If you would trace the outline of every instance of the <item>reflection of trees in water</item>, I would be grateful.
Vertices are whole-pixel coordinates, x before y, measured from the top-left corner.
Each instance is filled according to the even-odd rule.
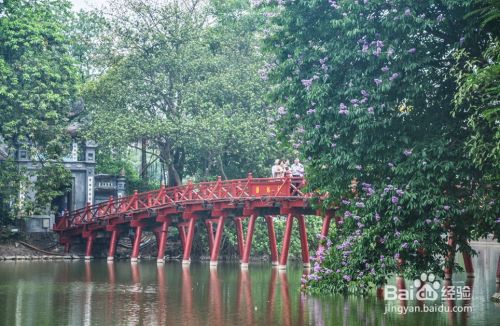
[[[454,286],[469,286],[475,296],[473,300],[437,300],[437,304],[443,303],[445,307],[462,307],[473,306],[473,312],[441,313],[409,313],[405,317],[393,312],[384,315],[386,305],[399,306],[401,302],[377,300],[375,296],[361,297],[314,297],[298,292],[299,276],[293,267],[284,273],[272,268],[253,266],[247,270],[234,269],[230,266],[224,265],[216,269],[209,269],[207,265],[195,264],[182,269],[179,264],[156,265],[145,262],[132,265],[128,262],[103,263],[96,261],[85,263],[76,262],[58,263],[30,263],[10,265],[0,265],[0,276],[5,285],[14,284],[13,290],[5,292],[5,287],[0,287],[0,313],[7,324],[15,324],[16,316],[20,316],[22,324],[29,324],[29,320],[50,320],[50,324],[141,324],[230,325],[360,325],[391,325],[447,323],[461,325],[480,320],[494,320],[496,309],[493,303],[483,301],[494,291],[496,260],[499,250],[480,250],[480,255],[475,259],[476,277],[467,279],[465,274],[455,274]],[[407,306],[424,306],[417,301],[410,301]],[[425,301],[427,307],[435,302]],[[407,282],[408,289],[411,283]]]

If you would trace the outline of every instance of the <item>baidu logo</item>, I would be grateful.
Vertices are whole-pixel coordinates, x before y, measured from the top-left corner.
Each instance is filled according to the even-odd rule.
[[[438,299],[439,295],[438,289],[439,291],[441,287],[440,282],[435,279],[435,275],[431,273],[427,275],[426,273],[422,273],[419,279],[415,279],[413,283],[416,289],[418,289],[416,292],[416,299],[421,301],[430,300],[434,301]]]
[[[404,288],[399,288],[393,285],[386,285],[384,289],[384,300],[409,300],[430,301],[434,301],[440,298],[442,300],[470,300],[471,296],[471,289],[468,285],[463,286],[457,285],[442,285],[436,278],[434,274],[430,273],[422,273],[419,278],[415,279],[408,289]]]

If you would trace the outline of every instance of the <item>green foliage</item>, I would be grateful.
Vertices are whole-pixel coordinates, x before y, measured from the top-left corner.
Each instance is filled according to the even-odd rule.
[[[314,291],[364,291],[375,284],[380,284],[393,273],[410,277],[430,271],[440,274],[450,247],[446,244],[447,232],[453,232],[460,251],[471,251],[468,241],[499,229],[496,220],[500,209],[496,201],[498,185],[485,180],[483,173],[471,160],[464,141],[472,134],[467,125],[467,111],[453,116],[453,100],[457,87],[451,71],[456,63],[453,54],[460,49],[475,49],[488,38],[488,34],[477,31],[478,20],[464,17],[471,7],[471,1],[308,1],[297,1],[262,7],[270,19],[265,46],[276,58],[267,68],[267,74],[272,82],[271,95],[277,106],[282,141],[292,144],[309,162],[308,180],[310,188],[329,194],[326,206],[338,206],[345,222],[332,239],[331,250],[318,261],[309,283]]]
[[[108,60],[98,62],[102,65],[95,70],[106,71],[86,84],[84,94],[89,113],[88,120],[89,136],[97,140],[101,146],[119,150],[141,139],[148,139],[148,150],[159,156],[168,173],[170,185],[177,184],[188,175],[199,180],[211,179],[216,175],[221,175],[225,178],[243,177],[252,170],[256,176],[267,176],[277,146],[265,128],[267,124],[267,113],[262,99],[265,89],[265,84],[256,73],[264,58],[257,49],[254,31],[261,18],[252,14],[246,1],[220,2],[201,6],[195,2],[185,6],[176,3],[148,4],[141,1],[128,1],[112,5],[111,10],[118,15],[105,15],[106,21],[103,25],[102,40],[94,42],[102,45],[95,53],[108,53]],[[111,47],[107,41],[111,34],[113,41]]]
[[[70,190],[71,182],[71,173],[66,169],[62,163],[54,162],[46,162],[36,174],[36,180],[34,184],[34,189],[36,193],[36,203],[35,214],[41,212],[38,210],[48,207],[50,208],[50,202],[58,196]]]
[[[18,200],[18,192],[20,188],[20,184],[28,179],[21,174],[17,165],[11,158],[8,159],[0,162],[0,225],[3,225],[7,223],[17,214],[18,210],[17,202]]]
[[[67,141],[67,131],[69,106],[76,89],[76,71],[73,58],[69,51],[66,27],[71,16],[69,2],[64,0],[48,1],[7,0],[0,4],[0,145],[9,155],[13,155],[15,150],[22,147],[28,150],[32,158],[43,165],[36,187],[38,192],[36,207],[43,208],[57,195],[61,193],[67,180],[67,174],[61,165],[51,162],[59,160],[65,152]],[[21,183],[28,186],[24,171],[15,170],[15,164],[8,160],[0,165],[0,178],[2,218],[15,216],[19,209],[18,196]],[[25,203],[26,207],[32,204]]]

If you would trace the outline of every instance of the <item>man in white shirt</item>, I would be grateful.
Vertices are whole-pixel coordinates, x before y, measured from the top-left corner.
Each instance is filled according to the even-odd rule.
[[[304,168],[302,164],[300,162],[298,158],[297,157],[294,161],[294,164],[292,164],[291,169],[292,177],[303,177],[304,175]]]

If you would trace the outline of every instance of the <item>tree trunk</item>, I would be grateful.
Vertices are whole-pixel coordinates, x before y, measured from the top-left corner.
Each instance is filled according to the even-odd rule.
[[[148,176],[147,169],[148,171],[147,156],[147,152],[146,154],[147,146],[147,139],[143,138],[141,140],[141,178],[143,181],[147,181],[148,180]]]

